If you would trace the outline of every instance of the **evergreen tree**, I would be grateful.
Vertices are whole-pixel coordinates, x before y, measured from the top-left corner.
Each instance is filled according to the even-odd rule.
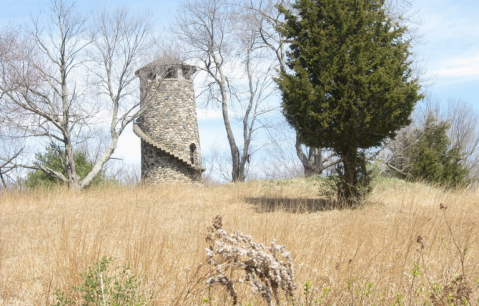
[[[384,139],[395,136],[397,130],[410,123],[409,117],[415,104],[420,98],[418,81],[412,74],[410,55],[410,42],[404,37],[407,29],[389,20],[383,8],[384,0],[299,0],[293,5],[294,11],[281,8],[287,22],[279,29],[291,42],[288,54],[288,65],[292,73],[282,72],[277,81],[283,97],[283,112],[287,120],[298,133],[302,142],[309,146],[335,149],[342,162],[339,173],[342,183],[337,195],[350,204],[360,196],[358,189],[359,179],[365,162],[359,153],[361,150],[380,145]]]
[[[51,169],[59,172],[65,175],[66,173],[63,164],[65,152],[51,145],[44,153],[36,153],[36,162]],[[27,188],[46,187],[51,187],[61,182],[59,180],[47,174],[40,170],[36,170],[28,172],[27,176],[23,183]],[[94,161],[89,160],[85,152],[75,151],[73,157],[76,167],[76,171],[82,180],[91,171],[94,166]],[[103,170],[93,181],[92,184],[93,185],[105,182],[106,178]]]
[[[412,133],[411,137],[404,137],[404,141],[401,144],[400,152],[397,152],[398,156],[393,156],[389,163],[397,169],[403,169],[403,173],[394,172],[400,177],[418,180],[424,180],[429,182],[452,186],[459,186],[467,181],[468,172],[463,162],[462,148],[452,146],[447,134],[450,125],[445,121],[440,121],[434,116],[431,113],[426,119],[423,127],[414,129]]]

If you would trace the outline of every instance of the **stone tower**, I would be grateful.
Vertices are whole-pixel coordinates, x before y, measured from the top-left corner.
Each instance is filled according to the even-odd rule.
[[[192,78],[197,69],[193,66],[181,64],[160,64],[159,61],[155,61],[137,70],[135,74],[140,77],[141,103],[148,103],[144,113],[134,122],[133,129],[136,135],[141,138],[141,162],[142,182],[149,184],[196,181],[200,179],[204,170],[201,165],[201,158],[194,90]]]

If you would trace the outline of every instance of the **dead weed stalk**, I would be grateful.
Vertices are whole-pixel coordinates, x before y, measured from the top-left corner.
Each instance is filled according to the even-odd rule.
[[[196,294],[208,290],[208,297],[203,300],[211,303],[211,289],[217,286],[223,287],[230,299],[232,305],[239,305],[239,291],[236,286],[246,285],[252,288],[255,294],[259,293],[269,306],[281,304],[280,290],[284,291],[286,301],[294,302],[294,291],[296,287],[294,276],[294,270],[291,255],[284,246],[279,245],[273,240],[269,248],[260,243],[255,243],[251,236],[236,231],[229,235],[223,228],[222,217],[218,215],[213,220],[212,226],[208,227],[208,233],[206,240],[210,247],[206,248],[206,260],[200,264],[189,280],[185,289],[175,300],[174,305],[182,305]]]

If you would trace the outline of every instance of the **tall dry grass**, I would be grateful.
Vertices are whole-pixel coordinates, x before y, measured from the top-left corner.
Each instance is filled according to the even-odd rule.
[[[417,305],[428,299],[434,287],[445,290],[462,270],[459,251],[468,248],[463,263],[474,303],[478,303],[477,287],[479,256],[478,240],[479,228],[479,195],[476,190],[446,191],[420,184],[408,184],[395,180],[385,180],[377,185],[367,204],[358,209],[339,209],[331,206],[317,195],[318,186],[304,180],[268,182],[254,182],[214,187],[175,186],[152,188],[99,188],[80,193],[63,190],[4,193],[0,199],[0,303],[4,305],[50,305],[54,303],[53,293],[55,289],[67,290],[82,280],[77,275],[103,256],[114,256],[120,264],[129,262],[133,273],[144,276],[143,287],[155,291],[154,305],[168,305],[184,289],[191,273],[205,257],[207,227],[217,214],[223,217],[224,229],[230,232],[238,230],[267,245],[273,238],[292,252],[297,284],[296,296],[300,303],[311,301],[325,305],[390,305],[394,304]],[[262,305],[261,297],[249,293],[240,297],[242,305],[256,301]],[[202,292],[191,298],[187,303],[198,305],[208,293]],[[311,282],[311,293],[305,296],[302,287],[307,282]],[[218,290],[215,301],[217,305],[221,302],[222,293]],[[447,210],[438,209],[440,202],[447,206]],[[422,236],[423,250],[417,240],[418,236]],[[414,262],[418,267],[413,277]]]

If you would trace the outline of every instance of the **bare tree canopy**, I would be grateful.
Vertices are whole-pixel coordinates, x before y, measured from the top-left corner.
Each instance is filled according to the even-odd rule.
[[[252,147],[253,136],[257,130],[266,124],[261,119],[272,110],[267,98],[272,92],[272,76],[274,72],[274,64],[266,60],[264,52],[259,46],[260,38],[252,24],[249,16],[238,10],[230,2],[223,0],[196,0],[182,3],[176,17],[174,24],[171,29],[182,44],[185,51],[185,57],[200,69],[204,73],[205,83],[203,90],[209,105],[220,107],[230,149],[232,162],[231,181],[244,181],[247,174],[247,166],[254,151]],[[234,118],[239,120],[242,131],[242,143],[238,143],[233,131]]]
[[[447,101],[447,106],[441,115],[441,118],[449,123],[450,127],[448,131],[448,136],[452,147],[461,148],[461,152],[463,156],[466,168],[468,169],[471,177],[477,177],[479,173],[479,112],[476,110],[469,104],[464,101],[451,99]]]
[[[37,163],[22,162],[10,160],[8,156],[0,156],[3,161],[9,164],[42,171],[73,188],[86,188],[100,172],[115,150],[119,137],[129,123],[141,114],[148,101],[140,99],[138,81],[134,71],[150,59],[147,54],[152,52],[155,41],[151,19],[147,16],[137,16],[130,13],[125,7],[104,9],[88,15],[82,15],[73,4],[62,0],[52,0],[48,14],[33,18],[31,27],[16,32],[15,44],[5,44],[3,35],[1,49],[8,45],[9,49],[2,53],[0,71],[0,106],[2,110],[2,120],[44,146],[51,143],[61,147],[65,154],[62,163],[66,175]],[[75,148],[89,141],[102,129],[106,129],[108,134],[91,172],[84,179],[78,176],[73,158]]]
[[[16,168],[12,161],[18,158],[21,154],[23,150],[21,144],[21,133],[10,125],[7,119],[12,115],[7,109],[0,111],[0,149],[1,155],[4,159],[0,161],[0,179],[1,187],[6,188],[13,180],[11,174],[13,174]],[[14,56],[13,51],[17,48],[19,34],[18,29],[10,28],[4,28],[0,33],[0,62],[3,62],[5,58]],[[4,93],[0,91],[0,99],[3,98]]]
[[[284,16],[278,9],[278,5],[285,7],[291,7],[291,2],[283,0],[279,1],[269,0],[260,0],[256,1],[250,0],[239,0],[234,3],[247,16],[252,28],[258,38],[258,42],[257,47],[265,50],[269,56],[269,60],[274,62],[279,71],[286,72],[288,68],[286,64],[286,50],[288,47],[288,42],[285,36],[280,33],[277,29],[284,21]],[[303,167],[303,175],[307,177],[318,174],[321,174],[323,170],[333,165],[324,161],[322,148],[315,148],[304,146],[297,136],[294,144],[295,152]],[[275,146],[276,142],[272,141],[272,145]]]

